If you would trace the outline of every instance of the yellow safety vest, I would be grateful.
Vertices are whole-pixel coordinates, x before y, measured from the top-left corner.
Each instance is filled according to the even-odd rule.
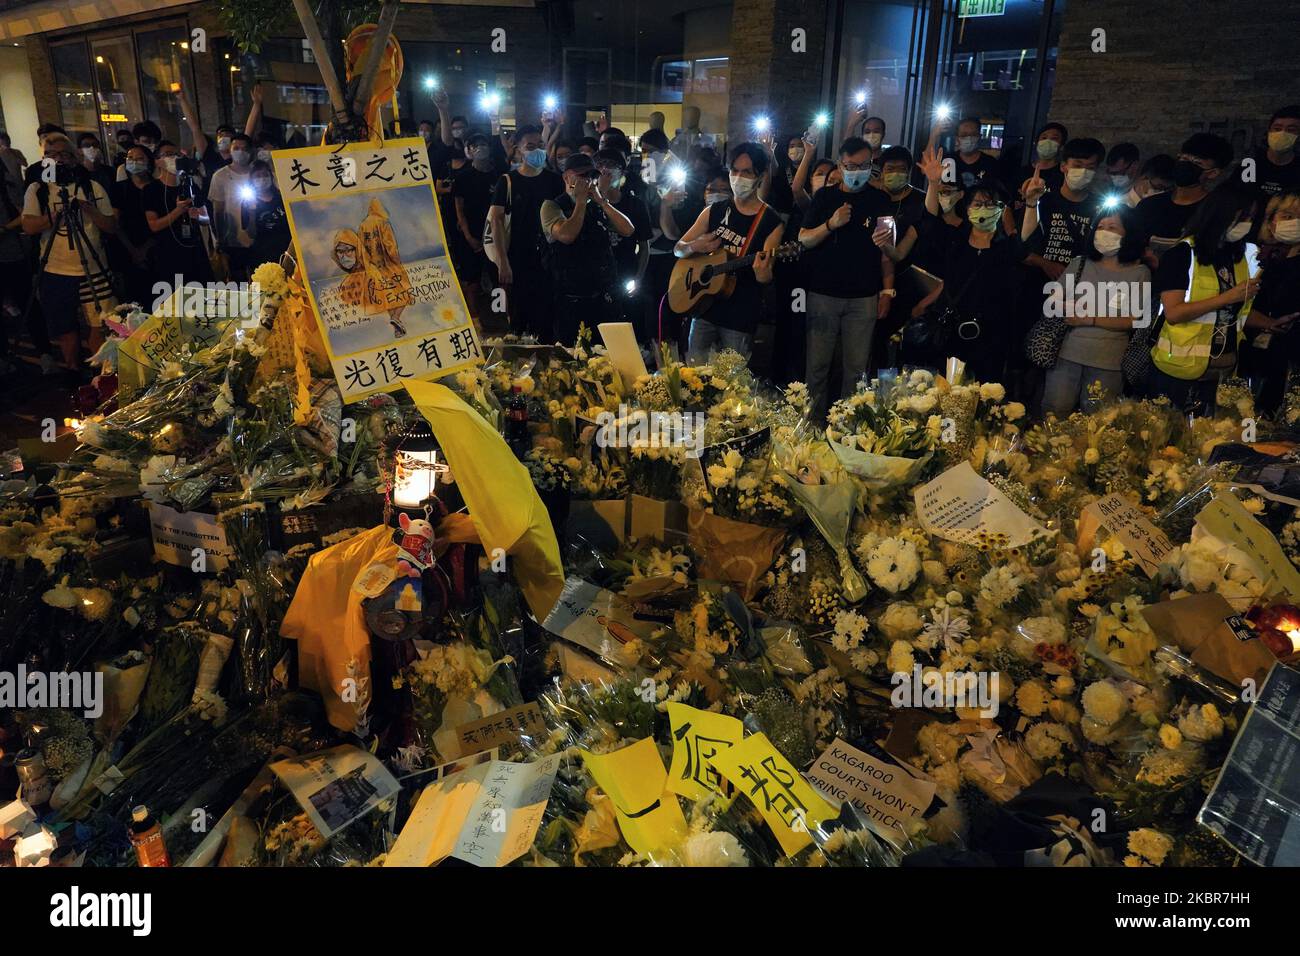
[[[1151,350],[1151,357],[1156,368],[1173,377],[1185,380],[1197,380],[1204,374],[1209,363],[1217,315],[1217,310],[1182,323],[1173,324],[1166,321],[1162,322],[1157,341]],[[1186,289],[1186,302],[1199,301],[1218,296],[1221,292],[1218,275],[1213,265],[1203,265],[1196,260],[1192,238],[1182,240],[1192,251]],[[1253,300],[1248,298],[1239,309],[1236,327],[1239,346],[1245,320],[1249,313]],[[1234,283],[1239,283],[1249,278],[1249,269],[1244,254],[1234,265]]]

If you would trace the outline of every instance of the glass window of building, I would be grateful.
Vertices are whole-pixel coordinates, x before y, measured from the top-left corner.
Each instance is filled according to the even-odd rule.
[[[513,70],[500,70],[502,57],[491,52],[489,44],[402,41],[405,69],[399,89],[400,125],[405,134],[414,135],[421,120],[437,123],[438,115],[432,97],[439,91],[447,92],[451,115],[464,117],[472,129],[489,132],[491,111],[495,110],[502,126],[509,128],[527,123],[536,123],[541,106],[520,107],[516,102],[516,78]],[[384,109],[385,123],[392,125],[392,110]]]
[[[184,22],[162,28],[136,34],[136,47],[140,68],[141,89],[145,118],[157,123],[166,139],[173,141],[183,148],[192,148],[191,136],[181,121],[182,111],[178,94],[182,81],[192,85],[193,75],[190,63],[188,32]]]
[[[56,90],[61,114],[61,124],[71,135],[83,131],[98,131],[100,127],[89,55],[85,41],[78,40],[50,46]]]
[[[94,37],[90,45],[96,84],[101,132],[101,139],[112,147],[115,131],[129,127],[144,118],[139,92],[134,46],[130,34],[111,37]]]

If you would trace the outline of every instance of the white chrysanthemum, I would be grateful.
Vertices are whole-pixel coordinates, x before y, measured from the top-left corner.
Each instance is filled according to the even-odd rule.
[[[980,387],[980,400],[999,402],[1005,397],[1005,387],[998,383],[983,383]]]
[[[882,540],[870,553],[866,565],[867,574],[877,586],[892,594],[905,590],[913,584],[921,569],[920,559],[915,543],[901,538],[890,537]]]
[[[1064,749],[1072,749],[1074,741],[1069,729],[1058,723],[1043,721],[1033,725],[1025,735],[1025,746],[1030,756],[1039,761],[1051,761],[1060,757]]]
[[[914,666],[914,661],[911,644],[902,640],[897,640],[892,643],[886,662],[888,669],[893,673],[900,673],[911,674]]]
[[[996,607],[1003,607],[1017,597],[1021,591],[1022,581],[1009,566],[1001,565],[991,569],[980,579],[979,594],[981,599]]]
[[[725,831],[691,833],[682,844],[680,851],[683,864],[688,867],[749,867],[749,861],[742,846],[734,835]]]
[[[1019,626],[1019,631],[1034,644],[1060,645],[1066,641],[1066,631],[1063,622],[1058,618],[1054,617],[1040,616],[1025,619]]]
[[[1093,682],[1083,691],[1082,700],[1085,715],[1103,726],[1110,727],[1124,717],[1128,709],[1127,699],[1121,690],[1108,680]]]
[[[1149,828],[1141,828],[1131,832],[1128,837],[1128,850],[1154,866],[1160,866],[1174,845],[1172,838],[1156,830]]]
[[[864,638],[868,627],[868,622],[866,618],[852,610],[843,610],[836,615],[834,635],[832,639],[833,647],[842,652],[847,652],[858,647]]]
[[[875,620],[876,628],[889,639],[897,641],[912,638],[922,630],[924,622],[918,608],[912,604],[897,602],[888,605],[883,614]]]
[[[1051,700],[1051,696],[1043,685],[1037,681],[1030,680],[1020,686],[1016,693],[1015,700],[1016,705],[1024,715],[1031,717],[1037,717],[1043,714]]]

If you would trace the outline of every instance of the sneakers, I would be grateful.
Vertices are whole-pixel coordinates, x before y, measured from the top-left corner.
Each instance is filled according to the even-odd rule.
[[[53,376],[59,374],[61,370],[55,363],[52,355],[47,353],[40,356],[41,371],[43,376]]]

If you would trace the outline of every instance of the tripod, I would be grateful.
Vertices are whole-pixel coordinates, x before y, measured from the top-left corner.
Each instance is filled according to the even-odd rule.
[[[70,194],[68,184],[59,184],[60,209],[49,211],[51,229],[40,255],[39,265],[32,278],[32,283],[24,313],[24,321],[29,321],[36,301],[41,277],[45,271],[55,244],[59,239],[61,229],[65,229],[68,249],[76,251],[81,265],[83,279],[89,286],[96,310],[102,309],[102,301],[112,302],[111,293],[106,300],[101,295],[97,280],[108,275],[108,271],[85,231],[81,210]],[[78,291],[78,309],[82,306],[79,286]],[[92,273],[89,263],[91,259],[96,267]],[[79,346],[73,345],[74,352]],[[76,371],[75,361],[72,371]]]

